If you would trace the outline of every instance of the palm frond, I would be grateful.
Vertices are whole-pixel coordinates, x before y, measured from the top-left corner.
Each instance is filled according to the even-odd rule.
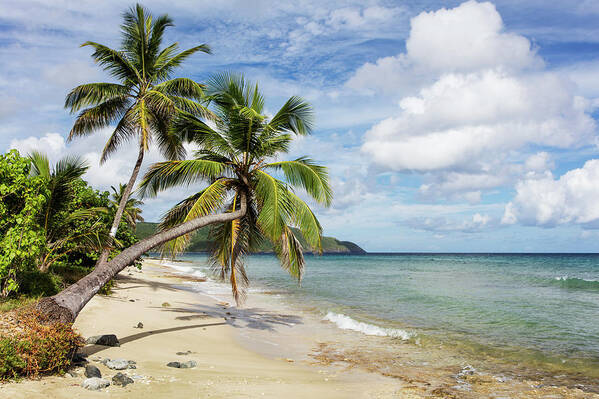
[[[203,160],[174,160],[170,161],[156,163],[151,166],[145,175],[140,186],[140,194],[142,198],[148,196],[155,196],[158,192],[174,186],[185,185],[201,181],[211,181],[221,177],[227,166],[218,162]]]
[[[209,214],[223,208],[227,194],[228,186],[228,180],[223,178],[216,181],[200,192],[182,201],[164,215],[159,226],[160,231],[171,228],[177,225]],[[177,254],[181,253],[187,246],[193,234],[191,233],[179,237],[163,245],[162,250],[163,256],[169,252],[173,258]]]
[[[94,52],[91,57],[106,71],[112,76],[123,82],[138,82],[142,80],[141,76],[134,66],[128,61],[124,52],[118,51],[101,44],[91,41],[87,41],[81,45],[82,47],[86,46],[90,46],[94,48]]]
[[[37,151],[33,151],[29,154],[29,158],[31,162],[32,167],[29,173],[33,176],[41,176],[46,179],[50,179],[51,175],[49,159],[48,159],[47,155]]]
[[[304,273],[305,265],[305,261],[301,244],[288,226],[285,226],[280,238],[276,243],[275,248],[275,252],[280,261],[281,267],[300,282],[301,282]]]
[[[207,54],[211,54],[211,49],[207,44],[203,44],[183,51],[169,58],[162,63],[162,65],[156,65],[155,78],[159,81],[168,79],[174,69],[181,65],[186,59],[197,52],[203,52]]]
[[[124,114],[120,120],[108,141],[103,149],[100,161],[102,165],[112,153],[118,149],[120,145],[136,136],[138,134],[135,121],[135,109],[131,106]]]
[[[204,93],[203,88],[204,86],[188,78],[175,78],[163,82],[154,86],[153,89],[162,93],[169,95],[192,99],[200,101],[204,99]]]
[[[314,122],[314,116],[312,107],[300,97],[294,96],[289,99],[271,120],[268,124],[268,128],[279,132],[288,131],[292,132],[298,135],[306,135],[311,133]]]
[[[110,83],[91,83],[77,86],[67,95],[64,107],[69,109],[72,112],[76,112],[85,107],[94,106],[116,97],[128,96],[129,92],[129,87],[120,84]]]
[[[98,129],[106,127],[121,117],[126,111],[130,103],[128,96],[117,96],[97,105],[83,110],[78,116],[69,134],[68,139],[70,140],[76,136],[81,136],[89,134]]]
[[[256,179],[255,190],[256,199],[259,205],[260,210],[257,221],[263,233],[273,241],[275,241],[279,239],[290,217],[292,209],[292,205],[288,194],[289,192],[285,184],[261,170],[256,170],[254,175]]]
[[[294,186],[299,186],[306,190],[309,195],[317,201],[327,206],[331,204],[333,193],[328,181],[328,173],[327,168],[319,165],[310,159],[305,157],[301,157],[292,161],[284,161],[272,163],[264,165],[265,169],[269,168],[282,170],[288,182]]]

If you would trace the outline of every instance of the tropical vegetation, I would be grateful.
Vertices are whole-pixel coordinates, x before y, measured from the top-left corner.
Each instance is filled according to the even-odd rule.
[[[106,127],[116,126],[102,151],[101,162],[105,162],[117,149],[130,140],[137,140],[137,158],[129,180],[122,193],[109,234],[111,238],[115,237],[124,211],[135,183],[145,155],[151,143],[155,144],[167,159],[180,159],[186,154],[178,134],[169,128],[170,122],[177,113],[182,111],[194,115],[208,116],[209,112],[201,103],[203,96],[202,86],[189,78],[172,78],[174,71],[189,57],[197,52],[210,53],[210,49],[205,43],[180,52],[178,42],[162,47],[163,38],[167,28],[173,26],[173,21],[167,14],[154,18],[142,5],[138,4],[123,14],[123,23],[121,27],[121,45],[119,49],[114,49],[99,43],[88,41],[81,45],[93,48],[92,59],[119,83],[108,82],[83,84],[74,88],[66,97],[65,106],[70,112],[78,114],[69,135],[69,139],[90,134]],[[108,257],[110,245],[102,253],[99,263],[105,262]]]
[[[12,308],[15,299],[24,294],[29,297],[44,296],[30,309],[9,317],[10,312],[0,315],[0,379],[62,370],[80,341],[70,326],[91,298],[106,288],[121,270],[138,262],[140,256],[158,246],[166,253],[175,254],[186,248],[192,233],[203,228],[210,229],[213,263],[219,277],[229,280],[237,303],[242,303],[248,282],[244,264],[245,255],[258,249],[266,242],[272,246],[283,268],[299,281],[304,273],[304,250],[322,251],[322,227],[306,200],[328,207],[333,199],[326,168],[306,157],[284,160],[295,137],[310,134],[313,127],[313,109],[299,97],[290,97],[272,117],[265,110],[265,100],[257,86],[232,73],[217,74],[204,85],[188,78],[173,77],[174,71],[195,52],[210,53],[209,47],[203,44],[180,52],[177,43],[162,47],[165,30],[173,25],[170,17],[163,15],[155,18],[139,4],[124,14],[121,29],[121,46],[116,50],[95,42],[83,43],[94,50],[92,57],[116,82],[83,84],[73,89],[66,97],[65,107],[76,116],[69,139],[114,127],[101,155],[101,164],[127,142],[134,140],[137,157],[128,183],[112,187],[112,193],[96,191],[83,180],[88,165],[77,157],[65,158],[53,164],[41,153],[22,155],[14,150],[0,156],[0,297],[7,299],[6,308]],[[144,157],[154,143],[166,160],[150,166],[140,187],[140,196],[154,196],[163,190],[182,185],[191,187],[196,193],[181,201],[162,218],[158,231],[138,241],[134,235],[137,222],[142,221],[141,200],[131,197]],[[16,334],[5,334],[6,320],[15,320],[24,329],[15,329]],[[195,149],[188,159],[184,144]]]
[[[92,189],[82,178],[88,166],[78,157],[66,157],[52,166],[45,155],[35,152],[25,158],[14,150],[0,157],[0,254],[0,284],[2,298],[13,298],[22,294],[35,296],[56,294],[63,288],[87,274],[94,266],[106,242],[115,206],[108,193]],[[121,247],[128,246],[137,241],[134,235],[135,225],[130,225],[128,216],[120,229],[115,241],[118,245],[112,251],[110,256],[115,256]],[[128,213],[135,215],[133,220],[139,220],[139,208],[132,206]],[[136,199],[130,199],[129,204],[135,204]]]

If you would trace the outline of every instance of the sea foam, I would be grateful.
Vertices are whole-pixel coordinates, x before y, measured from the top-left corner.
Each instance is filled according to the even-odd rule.
[[[384,328],[374,325],[357,321],[348,316],[331,312],[328,312],[324,319],[325,320],[333,322],[338,328],[360,332],[366,335],[379,336],[385,336],[407,340],[414,336],[414,334],[408,332],[400,329],[394,329]]]

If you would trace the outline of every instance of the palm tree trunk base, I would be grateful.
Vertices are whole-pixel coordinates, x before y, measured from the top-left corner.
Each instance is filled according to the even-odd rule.
[[[47,297],[40,299],[36,306],[36,310],[43,314],[45,319],[50,323],[57,322],[68,324],[69,323],[73,323],[75,319],[75,315],[67,308],[61,305],[52,297]]]

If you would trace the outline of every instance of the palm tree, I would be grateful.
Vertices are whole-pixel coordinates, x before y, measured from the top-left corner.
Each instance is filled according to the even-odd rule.
[[[59,259],[70,252],[77,250],[100,250],[108,238],[102,222],[101,209],[79,209],[65,214],[74,194],[73,187],[75,181],[81,178],[88,168],[85,162],[80,157],[66,157],[62,159],[52,168],[47,157],[43,153],[33,152],[29,156],[32,167],[30,172],[32,176],[42,176],[48,183],[48,188],[44,205],[40,218],[40,224],[43,228],[46,236],[46,247],[40,256],[38,267],[40,271],[45,272]],[[70,228],[71,224],[86,219],[90,220],[90,226],[83,231],[74,230]]]
[[[164,32],[167,27],[173,26],[172,19],[166,14],[155,19],[140,4],[124,13],[121,29],[122,41],[120,50],[112,49],[104,45],[89,41],[81,45],[93,47],[92,58],[120,83],[88,83],[75,88],[66,96],[65,107],[72,113],[79,113],[69,135],[69,141],[77,136],[83,136],[113,124],[117,125],[102,152],[101,164],[125,142],[136,137],[138,143],[138,157],[117,209],[110,232],[110,238],[115,237],[126,204],[136,180],[145,154],[151,142],[155,142],[165,157],[169,159],[183,158],[185,151],[176,132],[168,129],[169,122],[177,112],[182,110],[190,114],[207,116],[206,108],[199,103],[203,97],[202,86],[191,79],[183,78],[171,78],[173,71],[187,58],[198,51],[210,53],[209,47],[204,44],[179,52],[177,42],[161,49]],[[110,249],[107,245],[97,264],[105,263]]]
[[[144,205],[143,201],[133,197],[130,197],[127,201],[123,212],[123,216],[127,224],[133,229],[134,229],[138,221],[144,222],[144,218],[141,216],[142,210],[140,206]],[[110,201],[110,208],[111,214],[115,214],[126,190],[126,185],[121,183],[118,188],[111,186],[113,192]]]
[[[174,121],[174,129],[184,132],[186,137],[200,147],[192,159],[161,162],[151,166],[140,187],[142,195],[156,195],[159,191],[175,186],[203,181],[208,183],[207,187],[180,202],[163,217],[159,230],[167,230],[182,223],[219,211],[233,211],[239,209],[239,198],[241,191],[247,195],[247,212],[243,217],[212,226],[213,243],[212,262],[219,276],[230,281],[234,297],[238,304],[243,301],[248,281],[244,266],[244,255],[257,250],[264,239],[272,242],[282,267],[300,282],[304,268],[303,248],[291,227],[298,227],[309,245],[321,253],[321,225],[308,205],[293,191],[293,187],[302,189],[317,202],[328,206],[332,198],[327,169],[304,157],[287,161],[277,161],[278,156],[287,152],[294,134],[303,135],[310,133],[312,122],[312,111],[310,106],[297,97],[291,97],[271,120],[264,115],[264,99],[256,86],[250,84],[241,76],[224,73],[209,80],[207,91],[218,118],[214,129],[192,115],[183,115]],[[162,249],[175,253],[183,250],[191,237],[188,233],[166,244]],[[276,178],[278,172],[286,181]]]
[[[73,322],[81,310],[102,286],[146,251],[210,225],[216,226],[218,247],[214,254],[224,276],[229,276],[238,300],[242,298],[244,281],[242,260],[244,253],[254,248],[257,241],[263,237],[276,243],[282,266],[300,280],[305,263],[300,246],[289,226],[296,225],[314,248],[320,248],[321,227],[312,211],[292,190],[292,186],[301,187],[316,201],[325,205],[330,204],[332,196],[326,169],[305,158],[288,161],[276,161],[276,156],[287,152],[294,135],[310,134],[312,122],[312,111],[310,106],[297,97],[290,98],[271,120],[263,115],[264,100],[256,86],[252,87],[240,77],[224,74],[211,79],[209,95],[219,117],[214,129],[191,113],[180,114],[171,128],[200,146],[193,159],[165,162],[154,165],[145,176],[142,188],[144,194],[152,194],[171,186],[208,181],[208,186],[178,205],[164,218],[162,230],[123,250],[111,260],[96,266],[93,271],[55,296],[41,299],[36,307],[52,321]],[[273,176],[272,172],[283,174],[287,183]]]

